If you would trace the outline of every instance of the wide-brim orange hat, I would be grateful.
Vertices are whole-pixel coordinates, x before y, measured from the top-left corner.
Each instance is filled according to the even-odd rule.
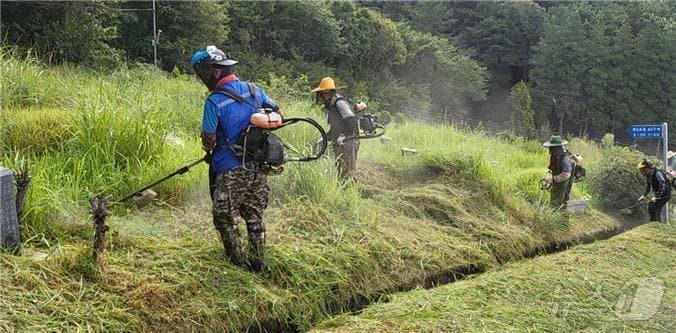
[[[313,92],[311,93],[322,91],[333,90],[345,88],[344,86],[338,87],[336,87],[334,79],[330,77],[325,77],[320,80],[319,86],[310,91]]]

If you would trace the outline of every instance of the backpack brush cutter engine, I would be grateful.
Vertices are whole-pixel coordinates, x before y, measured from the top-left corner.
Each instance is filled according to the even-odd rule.
[[[328,138],[326,133],[321,125],[311,118],[287,118],[282,121],[281,125],[273,128],[265,128],[249,125],[244,131],[240,137],[236,145],[231,144],[230,147],[236,155],[241,159],[243,168],[254,171],[270,174],[280,174],[283,170],[282,165],[287,162],[307,162],[315,160],[319,158],[325,153],[328,146]],[[296,149],[284,143],[280,137],[272,133],[273,131],[302,122],[309,124],[319,132],[322,138],[320,148],[316,154],[308,156],[290,156],[285,152],[285,148],[295,153],[298,153]]]
[[[275,128],[262,128],[249,125],[237,141],[242,145],[231,145],[237,156],[242,158],[242,166],[258,172],[279,174],[282,170],[282,164],[289,162],[306,162],[313,161],[321,157],[326,151],[328,144],[328,140],[325,130],[313,118],[289,118],[283,120],[281,125]],[[318,153],[310,156],[303,156],[299,157],[286,155],[283,147],[296,151],[284,143],[279,136],[273,135],[271,131],[302,122],[307,123],[315,127],[322,137],[321,146]],[[207,153],[204,157],[188,163],[169,174],[142,187],[120,199],[114,203],[119,204],[132,198],[138,208],[144,207],[158,195],[151,188],[173,177],[187,173],[191,168],[202,162],[209,161],[213,153]],[[209,179],[210,190],[213,190],[215,177],[210,171]]]
[[[376,115],[368,114],[364,114],[359,116],[358,121],[359,129],[364,133],[357,138],[362,139],[366,139],[377,138],[385,134],[385,127],[378,123],[378,119]],[[382,131],[378,132],[379,128]]]

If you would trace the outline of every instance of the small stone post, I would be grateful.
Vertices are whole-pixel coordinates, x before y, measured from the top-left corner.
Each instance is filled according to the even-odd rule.
[[[18,254],[20,249],[20,233],[16,208],[13,176],[12,172],[8,169],[0,167],[0,247],[11,249]]]
[[[110,228],[105,224],[105,220],[111,213],[108,209],[108,203],[111,197],[109,196],[98,196],[90,199],[90,210],[93,220],[95,229],[95,233],[93,241],[93,248],[92,257],[95,263],[100,263],[101,261],[106,244],[105,239],[105,234]]]

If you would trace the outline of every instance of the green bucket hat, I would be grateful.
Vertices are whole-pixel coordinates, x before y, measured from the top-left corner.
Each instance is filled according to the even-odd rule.
[[[560,136],[556,135],[552,135],[549,141],[543,143],[543,146],[546,147],[550,147],[563,146],[569,143]]]

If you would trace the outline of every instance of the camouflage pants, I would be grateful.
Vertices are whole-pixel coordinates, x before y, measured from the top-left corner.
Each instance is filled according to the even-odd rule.
[[[355,182],[356,180],[355,172],[357,163],[357,158],[360,144],[359,140],[346,140],[342,145],[334,143],[333,148],[336,160],[336,164],[338,168],[341,179]]]
[[[265,231],[263,216],[268,203],[268,196],[269,188],[267,184],[267,175],[238,168],[216,175],[213,198],[213,222],[221,237],[226,254],[234,264],[247,268],[252,268],[257,271],[262,271],[265,262],[264,255]],[[238,227],[239,217],[245,220],[247,228],[251,253],[250,260],[244,255],[241,235]]]

